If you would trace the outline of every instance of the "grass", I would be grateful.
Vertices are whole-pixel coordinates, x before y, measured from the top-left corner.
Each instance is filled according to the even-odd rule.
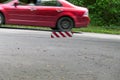
[[[111,34],[115,34],[119,35],[120,33],[120,29],[115,28],[117,29],[115,29],[102,27],[103,26],[99,27],[101,26],[89,26],[86,28],[75,28],[72,30],[76,32],[83,31],[81,32],[86,32],[99,33]]]
[[[109,28],[104,27],[100,26],[102,27],[98,26],[90,26],[92,25],[88,26],[87,28],[73,28],[72,31],[77,33],[82,32],[86,32],[99,33],[111,34],[115,34],[120,35],[120,28],[113,28],[113,29],[110,27],[111,28],[107,27]],[[15,28],[20,29],[25,29],[36,30],[40,30],[49,31],[52,29],[45,27],[39,27],[29,26],[25,26],[11,25],[3,25],[3,27],[9,28],[13,28],[17,29]]]

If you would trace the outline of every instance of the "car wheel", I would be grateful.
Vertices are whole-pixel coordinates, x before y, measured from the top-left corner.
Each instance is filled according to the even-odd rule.
[[[4,17],[0,12],[0,24],[1,26],[4,22]]]
[[[57,23],[57,29],[60,31],[69,31],[73,28],[74,24],[74,22],[71,18],[67,17],[63,17],[59,19]]]

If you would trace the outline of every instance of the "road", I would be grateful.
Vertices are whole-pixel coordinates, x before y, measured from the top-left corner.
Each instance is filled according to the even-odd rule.
[[[8,29],[0,28],[0,80],[120,80],[120,35],[110,35],[100,34],[90,33],[74,34],[72,38],[63,38],[57,39],[59,38],[53,38],[55,39],[50,38],[51,32],[39,31],[26,30]]]

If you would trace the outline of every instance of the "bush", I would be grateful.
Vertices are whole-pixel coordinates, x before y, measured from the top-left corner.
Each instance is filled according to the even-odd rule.
[[[113,25],[120,26],[120,9],[119,11],[120,7],[119,4],[120,6],[120,1],[118,0],[68,0],[71,2],[75,4],[75,5],[87,7],[89,9],[90,13],[91,20],[91,24],[101,26],[101,25],[105,26],[109,26]]]
[[[106,0],[101,0],[103,1],[97,0],[96,5],[95,4],[96,8],[97,6],[95,14],[98,14],[98,17],[101,18],[103,26],[104,25],[108,25],[106,26],[115,25],[120,25],[120,9],[119,11],[120,7],[119,4],[120,6],[120,1],[116,0],[110,0],[112,1]]]

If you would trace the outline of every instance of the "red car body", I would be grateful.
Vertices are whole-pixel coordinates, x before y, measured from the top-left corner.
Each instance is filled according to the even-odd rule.
[[[21,3],[17,0],[12,0],[8,2],[3,4],[0,4],[0,12],[3,16],[1,17],[4,18],[4,23],[6,24],[10,24],[25,25],[40,26],[44,26],[53,28],[57,28],[57,23],[58,25],[59,19],[61,19],[63,17],[67,17],[71,19],[73,21],[69,23],[69,24],[73,22],[73,23],[72,27],[76,27],[77,28],[81,27],[85,27],[89,24],[90,20],[88,14],[88,9],[83,7],[79,7],[74,5],[70,3],[65,0],[57,0],[61,6],[52,6],[36,5],[20,5],[17,3]],[[63,25],[67,25],[64,20],[63,24],[64,23]],[[62,22],[61,23],[62,25]]]

